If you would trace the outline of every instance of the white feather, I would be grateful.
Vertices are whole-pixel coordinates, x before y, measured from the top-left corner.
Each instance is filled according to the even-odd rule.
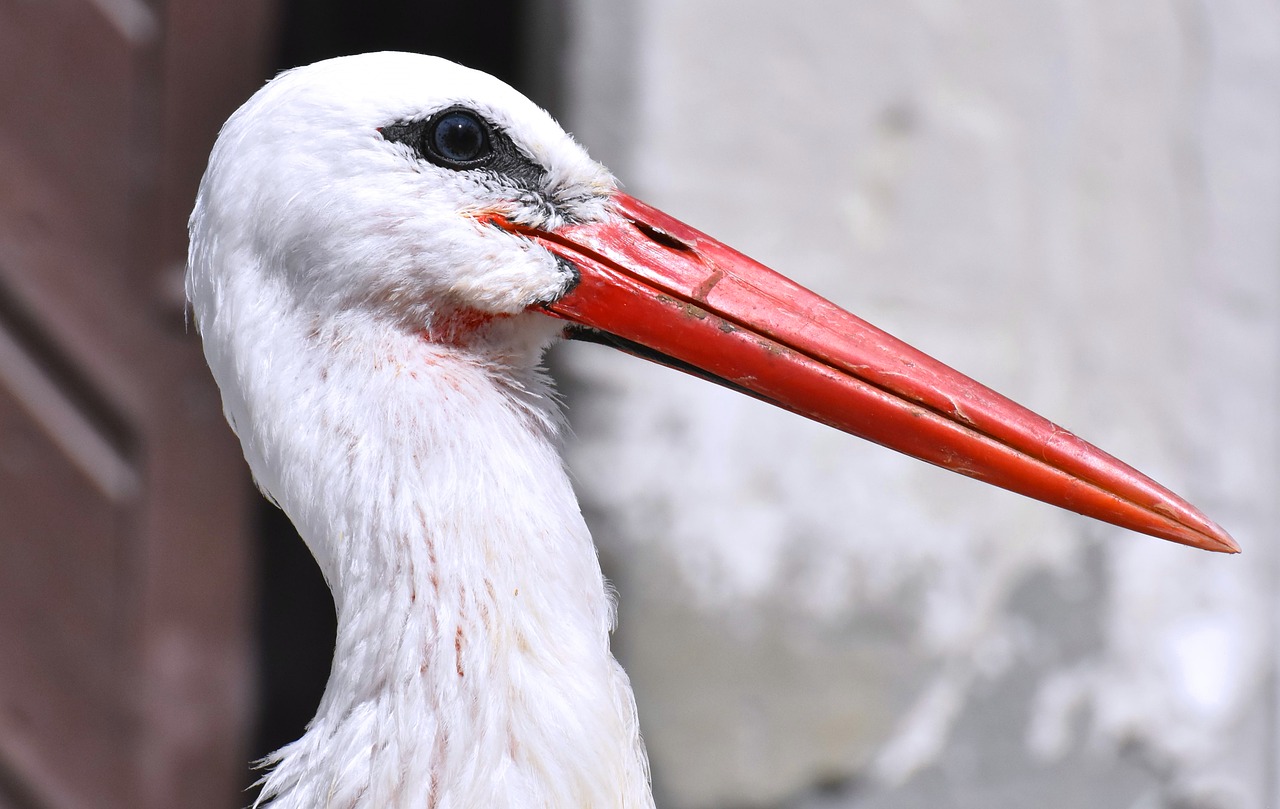
[[[290,515],[332,587],[339,623],[333,667],[321,707],[302,738],[274,754],[263,797],[279,809],[355,809],[513,807],[651,807],[652,801],[629,682],[608,649],[614,606],[559,455],[560,414],[539,364],[543,350],[559,333],[554,320],[524,310],[563,291],[570,278],[548,253],[498,229],[478,226],[468,213],[489,208],[538,227],[606,217],[613,180],[539,108],[493,78],[432,57],[385,53],[331,60],[280,75],[229,119],[213,152],[192,219],[187,291],[226,410],[258,485]],[[484,113],[547,171],[540,199],[520,201],[510,188],[430,164],[381,136],[379,128],[461,103]],[[458,311],[482,314],[454,339],[428,338]]]

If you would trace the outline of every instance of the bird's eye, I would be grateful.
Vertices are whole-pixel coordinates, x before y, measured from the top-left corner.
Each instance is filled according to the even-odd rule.
[[[515,143],[503,128],[470,108],[457,104],[434,112],[424,118],[401,120],[384,124],[376,130],[384,140],[410,147],[417,158],[453,171],[481,170],[493,177],[539,194],[544,189],[546,169]]]
[[[424,145],[428,153],[443,165],[452,168],[472,168],[493,153],[487,126],[474,114],[465,110],[451,110],[438,116],[430,122],[424,134]]]

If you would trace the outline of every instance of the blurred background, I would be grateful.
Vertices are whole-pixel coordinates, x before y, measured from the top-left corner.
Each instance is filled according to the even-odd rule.
[[[1194,501],[1237,536],[1245,555],[1220,558],[1113,529],[947,474],[678,374],[587,345],[558,347],[550,357],[571,409],[570,465],[622,608],[614,648],[633,678],[661,809],[991,807],[1257,808],[1280,805],[1276,662],[1277,407],[1280,399],[1280,4],[1273,0],[969,0],[733,2],[726,0],[494,0],[481,4],[328,0],[0,0],[0,808],[243,807],[254,775],[247,763],[301,734],[326,680],[334,621],[327,589],[285,518],[254,492],[183,310],[184,223],[219,123],[277,70],[334,55],[387,48],[435,53],[499,75],[548,108],[637,195],[737,247],[1136,465]]]

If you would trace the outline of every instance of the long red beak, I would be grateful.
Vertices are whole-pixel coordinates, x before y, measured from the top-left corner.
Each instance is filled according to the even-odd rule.
[[[1239,552],[1232,538],[1193,506],[1144,475],[1065,430],[878,329],[744,255],[626,194],[616,193],[616,216],[603,223],[571,225],[550,233],[501,222],[497,224],[534,239],[578,269],[581,281],[557,301],[543,305],[547,312],[578,325],[569,336],[603,342],[726,385],[802,415],[936,465],[1116,525],[1207,550]]]

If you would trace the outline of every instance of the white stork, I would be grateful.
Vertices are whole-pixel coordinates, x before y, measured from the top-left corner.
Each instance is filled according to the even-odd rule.
[[[544,348],[562,336],[600,341],[704,377],[937,465],[1134,530],[1218,552],[1238,550],[1228,535],[1177,496],[1113,458],[729,248],[628,196],[543,110],[490,76],[421,54],[381,53],[335,59],[285,73],[268,83],[229,119],[217,140],[191,219],[187,290],[224,408],[258,484],[293,520],[332,588],[339,623],[332,670],[319,711],[301,738],[274,754],[263,797],[278,809],[463,809],[515,807],[649,807],[653,805],[631,688],[609,649],[614,607],[558,451],[560,409],[540,365]]]

